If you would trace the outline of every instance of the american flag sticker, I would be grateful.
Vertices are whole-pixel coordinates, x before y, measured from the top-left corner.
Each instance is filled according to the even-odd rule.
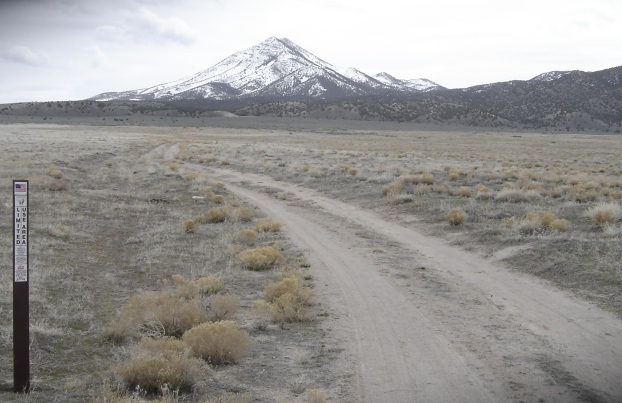
[[[17,193],[27,193],[27,182],[16,182],[14,185],[14,192]]]

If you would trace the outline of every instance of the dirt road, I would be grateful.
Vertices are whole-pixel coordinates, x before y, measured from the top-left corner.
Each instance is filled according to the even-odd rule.
[[[207,172],[234,192],[284,223],[288,235],[306,254],[313,267],[318,298],[331,308],[329,326],[341,338],[345,349],[356,360],[357,380],[347,401],[391,402],[574,401],[622,401],[622,322],[613,315],[572,297],[531,277],[514,273],[497,262],[458,249],[439,239],[432,238],[359,207],[326,197],[313,190],[296,185],[277,181],[265,176],[207,167]],[[277,189],[288,194],[287,201],[274,199],[265,189]],[[205,171],[204,166],[185,164],[191,171]]]

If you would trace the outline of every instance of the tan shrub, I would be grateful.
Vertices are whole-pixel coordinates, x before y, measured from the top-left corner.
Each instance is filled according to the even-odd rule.
[[[561,231],[559,232],[564,232],[568,230],[570,226],[570,222],[568,220],[564,219],[556,219],[549,224],[549,228],[552,230]]]
[[[458,190],[456,192],[457,195],[463,197],[471,197],[472,195],[472,190],[468,187],[464,187],[465,186],[458,188]]]
[[[280,231],[282,225],[281,222],[277,221],[272,221],[271,219],[267,218],[260,221],[256,224],[256,228],[258,232],[276,232]]]
[[[450,181],[456,181],[460,179],[460,172],[458,171],[450,171],[448,175]]]
[[[445,194],[450,192],[451,188],[447,185],[443,184],[443,185],[438,184],[440,185],[435,185],[431,186],[432,191],[439,194]]]
[[[234,236],[234,241],[238,243],[250,245],[256,242],[258,238],[258,234],[255,230],[249,229],[242,229],[237,232]]]
[[[46,185],[46,189],[50,191],[67,191],[69,188],[69,182],[65,180],[58,179],[50,181]]]
[[[499,191],[495,197],[495,200],[499,201],[514,202],[525,201],[524,193],[520,189],[512,188],[505,188]]]
[[[195,220],[189,219],[183,222],[184,231],[187,233],[195,233],[198,227],[198,223]]]
[[[327,395],[324,391],[317,389],[307,389],[306,392],[307,398],[307,402],[310,403],[326,403],[327,399]]]
[[[241,252],[238,256],[239,261],[242,267],[246,269],[257,271],[270,269],[272,267],[277,263],[283,262],[284,258],[278,250],[271,246],[267,246],[265,247],[259,247]]]
[[[468,217],[468,216],[462,209],[458,208],[452,208],[447,214],[445,217],[446,221],[451,225],[458,226],[456,225],[461,225],[465,223]]]
[[[224,289],[225,283],[216,277],[214,276],[210,276],[206,277],[202,277],[194,280],[194,283],[198,288],[199,293],[203,295],[208,295],[215,294],[219,292]]]
[[[404,185],[401,181],[397,181],[383,187],[382,191],[383,195],[389,197],[398,195],[402,193],[404,189]]]
[[[190,356],[190,351],[182,341],[170,338],[156,340],[149,338],[143,338],[140,343],[132,348],[130,358],[116,366],[115,371],[130,390],[141,389],[149,393],[158,393],[165,384],[167,388],[174,390],[186,390],[191,389],[199,378],[201,365],[200,361]]]
[[[177,171],[179,168],[179,164],[178,164],[174,162],[170,162],[168,165],[168,168],[172,171]]]
[[[53,168],[49,168],[47,172],[47,175],[55,179],[62,179],[64,175],[63,172],[57,169]]]
[[[208,210],[205,214],[206,219],[207,223],[219,223],[224,222],[227,218],[230,212],[230,208],[226,206],[221,207],[216,207]]]
[[[193,282],[187,280],[181,275],[176,274],[171,276],[171,278],[176,285],[174,289],[170,291],[173,295],[181,299],[189,300],[190,299],[197,298],[199,295],[199,287]]]
[[[294,295],[288,292],[286,292],[271,302],[261,301],[256,301],[253,303],[253,307],[256,311],[268,314],[274,322],[284,323],[301,322],[310,320],[310,316],[308,310],[308,304],[304,302]]]
[[[428,185],[425,185],[421,184],[416,186],[415,186],[413,190],[413,193],[419,195],[424,195],[428,193],[432,190],[432,187]]]
[[[197,179],[200,175],[198,172],[189,172],[185,177],[185,179],[190,181],[191,180]]]
[[[483,186],[482,187],[478,187],[475,198],[480,199],[489,199],[493,197],[493,190],[487,187]]]
[[[300,270],[292,268],[293,267],[288,267],[283,267],[278,271],[278,275],[280,279],[289,278],[294,278],[298,279],[301,281],[305,280],[304,279],[304,273]]]
[[[602,227],[613,224],[619,220],[622,215],[622,205],[615,203],[599,203],[598,205],[594,206],[587,211],[586,214],[596,224]]]
[[[233,321],[221,321],[212,323],[205,323],[195,327],[188,331],[183,335],[182,339],[191,349],[193,355],[202,359],[213,365],[228,364],[233,364],[242,360],[250,350],[252,343],[247,332],[240,330],[238,324]]]
[[[216,204],[220,204],[224,203],[225,200],[224,196],[215,194],[212,196],[211,197],[211,201]]]
[[[103,332],[105,337],[114,341],[122,341],[128,338],[134,338],[140,335],[145,335],[157,337],[168,336],[180,336],[186,331],[199,324],[208,321],[207,313],[203,308],[200,300],[183,298],[169,291],[147,291],[132,297],[129,302],[120,309],[120,317],[104,328]]]
[[[204,196],[211,199],[214,195],[213,191],[211,186],[209,187],[208,187],[201,189],[200,193]]]
[[[541,232],[543,228],[540,217],[537,213],[528,213],[525,217],[516,224],[516,228],[523,234],[535,234]]]
[[[213,297],[210,302],[210,308],[209,317],[211,321],[217,321],[228,320],[232,319],[235,314],[238,310],[240,301],[238,296],[230,294],[224,295],[217,295]]]
[[[545,228],[550,230],[551,224],[551,223],[559,219],[558,218],[555,214],[554,214],[550,212],[544,212],[540,218],[541,225]]]
[[[432,185],[435,183],[435,179],[433,175],[432,174],[428,172],[424,172],[421,177],[421,183],[425,184]]]
[[[237,222],[239,221],[244,222],[248,222],[253,220],[254,216],[254,215],[251,209],[244,207],[238,207],[233,210],[230,215],[231,220]]]
[[[264,299],[269,302],[273,302],[281,296],[287,293],[290,293],[303,303],[308,303],[312,297],[312,289],[304,285],[302,279],[297,276],[295,277],[288,277],[284,278],[278,282],[267,284],[264,290]]]
[[[229,256],[235,256],[237,255],[244,250],[245,250],[245,246],[242,244],[236,243],[232,243],[234,244],[228,244],[225,249],[225,254]]]

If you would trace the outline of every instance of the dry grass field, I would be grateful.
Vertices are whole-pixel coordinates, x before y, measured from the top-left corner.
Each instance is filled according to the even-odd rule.
[[[440,236],[467,249],[506,261],[513,269],[531,273],[579,294],[618,314],[622,314],[622,249],[619,244],[622,233],[622,140],[619,136],[519,134],[508,133],[373,131],[357,130],[345,133],[323,132],[311,137],[302,133],[274,133],[270,136],[225,136],[205,145],[185,144],[180,159],[218,167],[226,160],[227,167],[245,172],[260,172],[280,181],[296,183],[319,190],[341,200],[346,200],[382,213],[389,219],[412,225],[427,233]],[[458,222],[447,216],[456,208],[463,212]]]
[[[241,118],[214,127],[122,127],[34,125],[0,125],[0,170],[3,182],[0,257],[8,267],[11,259],[11,179],[31,180],[31,367],[34,389],[28,397],[12,394],[12,339],[11,272],[5,269],[0,279],[0,401],[70,401],[125,402],[153,399],[161,401],[238,402],[263,401],[347,401],[354,384],[352,359],[338,347],[341,335],[332,333],[326,321],[330,305],[315,297],[316,279],[305,255],[281,230],[283,223],[238,196],[213,176],[221,170],[265,175],[280,183],[299,185],[376,213],[388,220],[438,238],[511,270],[530,274],[622,317],[622,136],[407,130],[381,124],[331,127],[328,121],[252,128]],[[263,187],[261,191],[276,200],[296,206],[307,206],[284,188]],[[374,234],[368,235],[380,248],[391,249]],[[228,340],[232,345],[220,346],[217,341]]]

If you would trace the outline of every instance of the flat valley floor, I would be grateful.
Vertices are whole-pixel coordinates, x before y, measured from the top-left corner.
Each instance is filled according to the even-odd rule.
[[[11,267],[11,180],[29,178],[31,196],[31,363],[34,401],[159,401],[356,402],[622,402],[622,206],[622,137],[612,135],[504,133],[468,129],[448,131],[374,123],[343,123],[225,118],[215,119],[213,127],[97,126],[84,125],[10,124],[0,126],[2,191],[1,260]],[[174,274],[188,280],[215,275],[226,284],[223,292],[240,300],[234,319],[254,343],[247,356],[234,365],[203,365],[190,389],[152,396],[135,389],[126,391],[119,369],[139,340],[111,341],[102,330],[119,319],[132,296],[172,286]],[[255,309],[271,282],[279,281],[289,271],[300,272],[313,295],[302,320],[280,321]],[[26,401],[28,397],[12,394],[12,272],[4,269],[0,282],[0,401]],[[285,257],[268,270],[245,270],[241,257],[246,249],[274,245]],[[200,215],[220,207],[230,215],[222,223],[204,223]],[[283,224],[279,232],[260,232],[257,225],[264,217]],[[257,229],[258,239],[244,245],[238,238],[244,229]],[[243,207],[253,214],[248,220],[235,215]]]

